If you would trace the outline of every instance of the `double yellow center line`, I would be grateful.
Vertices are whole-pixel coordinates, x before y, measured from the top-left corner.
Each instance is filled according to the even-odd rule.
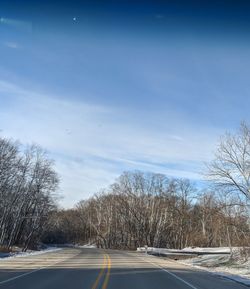
[[[95,282],[92,287],[92,289],[96,289],[100,283],[100,282],[105,271],[105,269],[107,269],[106,272],[102,285],[101,289],[106,289],[107,287],[110,276],[111,264],[111,260],[108,254],[104,254],[103,258],[103,262],[102,267],[99,273]]]

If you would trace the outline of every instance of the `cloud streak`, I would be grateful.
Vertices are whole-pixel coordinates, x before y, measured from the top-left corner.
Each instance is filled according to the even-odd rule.
[[[195,180],[200,178],[199,172],[203,162],[210,158],[212,149],[219,132],[210,128],[205,129],[178,118],[172,119],[171,124],[161,125],[164,129],[159,130],[152,126],[141,126],[138,118],[130,116],[125,110],[121,111],[114,107],[100,106],[79,101],[63,100],[54,96],[49,96],[39,92],[24,89],[5,81],[0,81],[0,91],[3,104],[0,114],[2,134],[7,137],[17,138],[26,143],[36,142],[48,150],[56,162],[56,168],[61,176],[62,182],[61,187],[64,198],[61,202],[63,206],[69,207],[79,200],[89,196],[101,188],[113,182],[116,177],[124,170],[133,170],[137,169],[162,173],[176,177],[186,177]],[[170,117],[175,118],[172,112]],[[175,130],[176,134],[171,133]],[[9,99],[4,101],[5,97]]]
[[[29,21],[25,21],[11,18],[7,18],[1,17],[0,20],[0,25],[4,25],[16,28],[24,31],[31,32],[32,30],[32,23]]]
[[[15,42],[5,42],[3,43],[4,45],[5,46],[12,49],[16,49],[20,48],[19,44]]]

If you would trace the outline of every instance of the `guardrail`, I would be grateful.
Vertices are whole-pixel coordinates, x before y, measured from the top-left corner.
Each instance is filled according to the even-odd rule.
[[[178,260],[179,259],[183,259],[196,257],[202,255],[226,255],[230,254],[230,252],[222,251],[206,251],[184,250],[178,250],[161,248],[147,247],[148,248],[142,247],[140,247],[136,249],[139,252],[144,252],[148,254],[160,256],[164,256],[169,258]]]

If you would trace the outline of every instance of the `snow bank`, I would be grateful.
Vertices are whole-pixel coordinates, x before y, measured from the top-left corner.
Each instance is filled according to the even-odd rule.
[[[192,267],[207,271],[213,274],[216,274],[247,286],[250,286],[250,258],[248,261],[246,257],[243,257],[240,251],[244,248],[239,248],[235,247],[232,249],[233,253],[233,257],[231,259],[230,252],[230,247],[199,248],[201,247],[188,247],[181,250],[168,249],[160,248],[155,248],[149,247],[147,250],[148,253],[153,254],[161,254],[166,256],[175,254],[182,255],[192,255],[191,258],[176,261],[185,265],[193,266]],[[146,251],[145,247],[136,248],[138,252],[144,252]]]
[[[210,273],[219,275],[225,278],[230,279],[250,287],[250,261],[242,264],[238,264],[230,260],[230,256],[226,255],[224,256],[214,254],[216,255],[204,255],[194,258],[187,260],[177,261],[180,263],[194,267],[203,270],[210,272]]]
[[[225,253],[230,254],[230,248],[228,247],[212,247],[214,248],[206,247],[187,247],[179,251],[186,252],[186,251],[190,252],[201,253],[199,252],[205,253],[203,252],[208,253]]]
[[[47,248],[39,251],[28,250],[30,251],[24,252],[19,252],[1,253],[0,251],[0,261],[6,260],[7,259],[21,257],[32,256],[39,255],[47,253],[54,252],[61,250],[62,250],[62,248],[50,247]]]
[[[93,248],[97,248],[97,246],[95,245],[91,245],[87,244],[85,245],[79,245],[76,247],[81,248],[90,248],[88,249]]]

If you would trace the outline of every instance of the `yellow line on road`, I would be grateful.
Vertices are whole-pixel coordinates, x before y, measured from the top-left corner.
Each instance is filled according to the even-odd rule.
[[[111,264],[111,259],[108,254],[106,255],[107,257],[108,264],[107,271],[102,287],[102,289],[106,289],[109,281],[110,276]]]
[[[106,262],[107,260],[107,256],[105,255],[103,255],[104,258],[101,270],[98,275],[96,280],[93,286],[92,285],[92,289],[96,289],[103,274],[107,264]]]

